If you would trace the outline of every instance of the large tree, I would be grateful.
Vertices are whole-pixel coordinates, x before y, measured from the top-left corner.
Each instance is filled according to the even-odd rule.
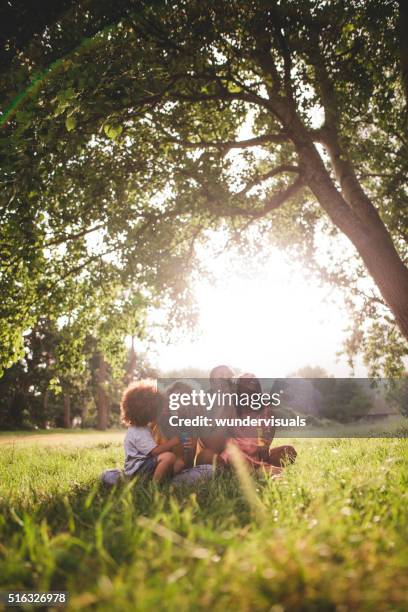
[[[57,3],[46,18],[30,21],[28,10],[26,26],[8,32],[3,50],[3,135],[1,153],[5,186],[2,197],[2,249],[5,260],[1,282],[6,312],[0,331],[5,361],[13,361],[21,332],[56,295],[59,310],[61,289],[68,278],[88,282],[89,289],[114,280],[146,292],[167,289],[180,298],[183,280],[194,253],[194,244],[201,231],[225,219],[236,234],[257,221],[262,230],[304,246],[304,253],[313,254],[316,231],[345,235],[355,249],[357,263],[352,268],[340,261],[334,248],[331,262],[315,263],[328,278],[348,287],[360,312],[375,319],[371,338],[385,337],[404,356],[408,337],[407,202],[407,141],[405,13],[394,0],[227,1],[119,2],[97,1]],[[368,295],[359,282],[366,270],[377,288]],[[366,348],[376,360],[376,350],[366,339]],[[9,2],[11,15],[21,3]],[[361,326],[359,340],[367,331]]]

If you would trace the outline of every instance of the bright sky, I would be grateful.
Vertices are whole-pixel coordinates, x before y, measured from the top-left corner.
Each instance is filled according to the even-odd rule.
[[[194,338],[186,333],[182,341],[171,336],[161,341],[157,332],[154,345],[141,344],[138,349],[147,350],[149,360],[163,371],[186,368],[190,366],[210,370],[213,366],[224,363],[254,373],[260,377],[284,377],[305,365],[320,366],[337,377],[349,377],[351,372],[345,356],[338,357],[349,321],[341,295],[319,285],[316,279],[308,280],[300,264],[288,260],[280,250],[269,248],[268,259],[253,257],[244,262],[241,258],[231,258],[231,252],[215,257],[222,234],[214,235],[200,258],[214,277],[212,282],[203,277],[195,284],[195,294],[199,309],[199,319]],[[254,136],[251,128],[252,114],[250,113],[239,134],[240,140]],[[317,108],[312,110],[311,118],[314,128],[323,122],[323,112]],[[363,377],[368,374],[361,361],[356,360],[354,374]],[[165,313],[154,313],[150,324],[165,320]],[[350,255],[351,244],[345,239],[338,247]],[[235,169],[242,166],[238,151],[233,150],[229,154],[235,157]],[[325,248],[326,239],[320,236],[316,242]],[[337,247],[331,242],[328,249],[333,252]]]
[[[199,319],[195,338],[187,335],[182,340],[170,337],[148,348],[149,359],[163,371],[193,366],[209,370],[215,365],[225,363],[246,371],[250,371],[261,377],[283,377],[306,365],[318,365],[338,377],[351,375],[345,357],[338,358],[336,354],[340,349],[349,322],[339,294],[330,294],[329,290],[307,280],[300,264],[289,262],[279,250],[271,249],[270,257],[261,264],[254,262],[250,273],[237,269],[237,263],[227,254],[215,258],[208,254],[206,264],[215,277],[213,281],[203,278],[196,283],[195,292],[199,310]],[[358,377],[366,375],[364,366],[358,363],[355,373]],[[152,320],[160,320],[156,313]]]

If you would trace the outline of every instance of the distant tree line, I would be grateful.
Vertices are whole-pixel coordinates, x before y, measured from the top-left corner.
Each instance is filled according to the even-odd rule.
[[[5,371],[0,380],[0,430],[58,427],[70,428],[74,425],[85,427],[95,427],[102,430],[119,424],[119,402],[123,386],[139,376],[156,376],[157,372],[148,365],[145,357],[136,355],[133,340],[130,348],[124,352],[122,364],[113,368],[99,347],[97,338],[88,335],[82,348],[82,367],[71,369],[63,365],[64,360],[60,350],[62,342],[61,331],[54,322],[43,316],[25,336],[24,341],[25,356]]]
[[[368,415],[380,418],[400,413],[408,417],[408,374],[398,379],[375,379],[336,378],[319,366],[306,366],[290,374],[288,378],[275,380],[273,390],[283,390],[284,404],[319,417],[345,423],[352,422]]]

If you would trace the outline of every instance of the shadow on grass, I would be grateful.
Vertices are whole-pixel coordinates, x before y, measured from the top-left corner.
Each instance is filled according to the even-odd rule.
[[[174,487],[170,480],[159,488],[146,479],[135,479],[117,484],[113,487],[106,486],[98,479],[90,484],[74,484],[68,493],[58,493],[47,499],[42,499],[30,505],[30,510],[26,509],[25,503],[10,507],[4,499],[0,503],[0,513],[2,517],[2,531],[10,534],[20,529],[23,516],[29,516],[38,524],[45,520],[53,533],[70,530],[74,520],[84,527],[93,525],[98,518],[107,514],[116,515],[119,521],[125,503],[128,510],[130,506],[135,515],[151,516],[161,512],[169,511],[176,501],[181,509],[194,496],[198,513],[198,518],[202,520],[211,516],[216,521],[230,512],[241,524],[246,524],[250,519],[249,507],[241,493],[238,481],[231,473],[219,473],[212,479],[199,481],[193,484]]]
[[[58,494],[34,507],[29,511],[23,507],[9,507],[3,502],[0,509],[0,585],[7,588],[62,589],[89,587],[96,576],[115,574],[119,568],[135,562],[141,550],[145,551],[158,538],[141,523],[140,517],[147,517],[151,524],[164,524],[180,538],[189,538],[193,529],[198,538],[202,527],[215,528],[222,524],[224,528],[247,524],[251,519],[251,513],[239,490],[238,483],[229,475],[220,475],[210,481],[197,483],[193,486],[174,487],[169,483],[158,488],[152,483],[135,479],[129,483],[122,483],[108,489],[99,481],[87,486],[74,486],[68,495]]]

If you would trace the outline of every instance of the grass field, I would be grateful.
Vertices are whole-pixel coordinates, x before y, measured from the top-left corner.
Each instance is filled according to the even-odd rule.
[[[122,433],[55,433],[32,436],[0,436],[0,590],[11,589],[69,590],[71,610],[211,610],[329,611],[333,610],[406,611],[408,607],[408,441],[395,439],[345,440],[296,440],[299,461],[274,482],[261,477],[249,484],[234,477],[223,475],[194,489],[141,488],[136,481],[108,492],[99,485],[98,476],[104,468],[122,464]]]

